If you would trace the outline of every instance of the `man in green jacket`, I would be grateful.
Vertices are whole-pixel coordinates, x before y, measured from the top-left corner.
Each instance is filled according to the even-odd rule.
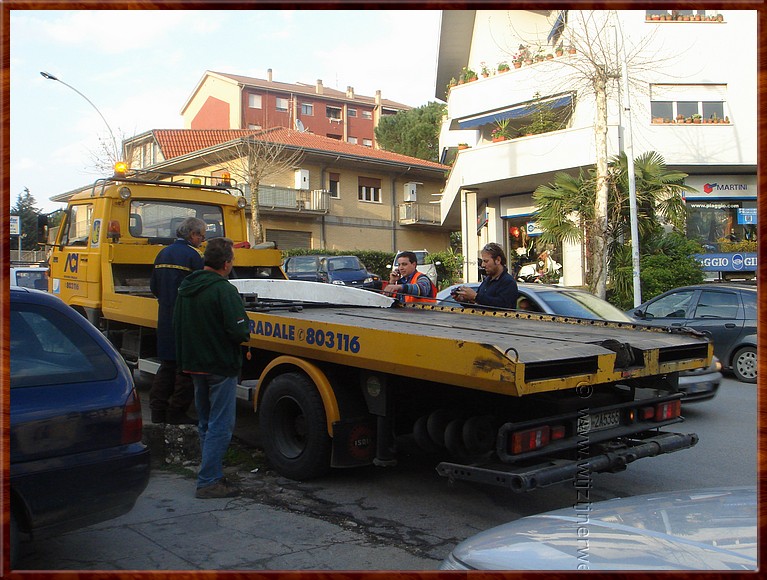
[[[208,242],[204,252],[204,269],[194,272],[186,277],[179,288],[174,314],[174,325],[178,366],[182,371],[191,375],[195,389],[195,404],[199,419],[198,428],[202,457],[197,482],[196,498],[233,497],[240,492],[223,477],[223,457],[230,443],[235,422],[237,381],[242,365],[242,343],[249,339],[249,321],[240,296],[235,287],[227,281],[234,261],[233,242],[227,238],[214,238]]]

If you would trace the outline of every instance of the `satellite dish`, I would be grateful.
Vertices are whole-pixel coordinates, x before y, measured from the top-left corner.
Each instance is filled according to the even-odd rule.
[[[304,125],[300,119],[296,119],[295,122],[295,129],[300,132],[305,132],[306,129],[305,129]]]

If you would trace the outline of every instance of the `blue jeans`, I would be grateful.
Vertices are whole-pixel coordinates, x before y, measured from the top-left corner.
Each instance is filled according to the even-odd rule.
[[[195,403],[199,420],[198,427],[201,449],[201,462],[197,482],[197,488],[208,487],[223,478],[223,458],[230,443],[235,423],[236,409],[236,394],[237,376],[228,377],[211,374],[191,374],[195,389]]]

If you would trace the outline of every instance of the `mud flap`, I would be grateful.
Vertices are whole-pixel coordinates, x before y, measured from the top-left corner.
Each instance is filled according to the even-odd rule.
[[[372,464],[376,453],[376,425],[374,417],[341,421],[333,423],[333,431],[331,467],[354,467]]]

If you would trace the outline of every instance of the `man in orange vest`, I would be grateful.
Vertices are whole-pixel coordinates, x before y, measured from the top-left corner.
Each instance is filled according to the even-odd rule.
[[[408,303],[416,302],[425,303],[435,303],[437,289],[426,275],[417,271],[417,257],[415,253],[407,251],[401,253],[397,259],[397,266],[400,278],[396,282],[386,285],[383,292],[394,297],[401,302]]]

